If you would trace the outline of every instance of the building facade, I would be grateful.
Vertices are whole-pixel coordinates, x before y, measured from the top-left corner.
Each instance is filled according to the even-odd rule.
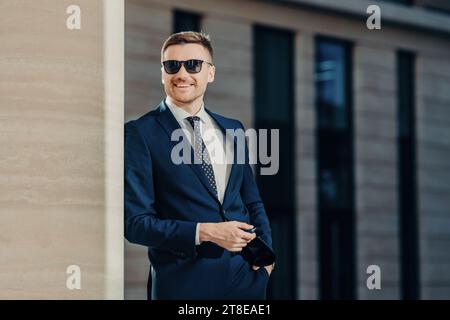
[[[154,108],[164,97],[160,69],[160,50],[163,42],[172,32],[184,30],[201,30],[211,35],[215,52],[216,78],[206,92],[205,103],[213,111],[242,121],[246,128],[280,128],[280,169],[277,175],[256,177],[273,229],[274,247],[278,255],[277,265],[269,284],[269,297],[273,299],[450,299],[450,125],[450,6],[447,1],[419,0],[366,1],[362,0],[331,1],[296,0],[274,1],[236,0],[126,0],[125,8],[125,120],[134,119]],[[145,299],[149,265],[145,248],[125,243],[125,299]],[[374,4],[381,8],[381,29],[370,30],[366,24],[368,7]],[[368,289],[368,266],[379,266],[381,289]]]

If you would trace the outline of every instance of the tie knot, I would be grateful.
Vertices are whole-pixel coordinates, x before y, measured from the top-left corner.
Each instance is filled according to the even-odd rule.
[[[195,123],[200,121],[200,118],[197,116],[193,116],[185,118],[189,121],[189,122],[194,129],[195,127]]]

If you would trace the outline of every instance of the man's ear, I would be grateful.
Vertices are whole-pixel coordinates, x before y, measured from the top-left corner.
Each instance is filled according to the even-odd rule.
[[[165,83],[163,75],[164,71],[162,66],[161,68],[161,80],[162,84],[166,84]]]
[[[209,70],[208,71],[208,83],[210,83],[214,82],[215,74],[215,66],[210,66]]]

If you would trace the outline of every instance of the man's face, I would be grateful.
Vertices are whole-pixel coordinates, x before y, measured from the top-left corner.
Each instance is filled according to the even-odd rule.
[[[205,62],[211,62],[211,57],[207,49],[201,45],[188,43],[189,44],[172,45],[167,48],[163,55],[162,61],[171,60],[185,61],[192,59],[197,59],[205,61],[202,65],[201,71],[198,73],[188,73],[183,65],[176,74],[169,74],[165,72],[164,67],[161,68],[162,74],[162,81],[166,94],[176,103],[182,105],[191,104],[197,100],[202,99],[207,87],[207,84],[214,81],[215,67]]]

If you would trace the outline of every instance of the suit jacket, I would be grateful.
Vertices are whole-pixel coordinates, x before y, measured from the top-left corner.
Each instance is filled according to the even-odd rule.
[[[153,268],[151,273],[152,299],[219,299],[224,296],[224,288],[229,288],[227,275],[231,272],[229,260],[232,255],[226,250],[210,242],[204,242],[198,246],[194,245],[197,222],[222,222],[228,220],[242,221],[254,225],[257,229],[257,233],[271,246],[272,242],[269,222],[248,161],[248,148],[246,148],[246,164],[233,163],[222,204],[218,201],[199,164],[174,164],[171,159],[171,151],[178,141],[171,141],[172,131],[181,128],[163,100],[156,109],[135,120],[125,123],[125,236],[128,241],[148,247],[148,256]],[[223,117],[205,109],[225,133],[226,129],[244,129],[239,121]]]

